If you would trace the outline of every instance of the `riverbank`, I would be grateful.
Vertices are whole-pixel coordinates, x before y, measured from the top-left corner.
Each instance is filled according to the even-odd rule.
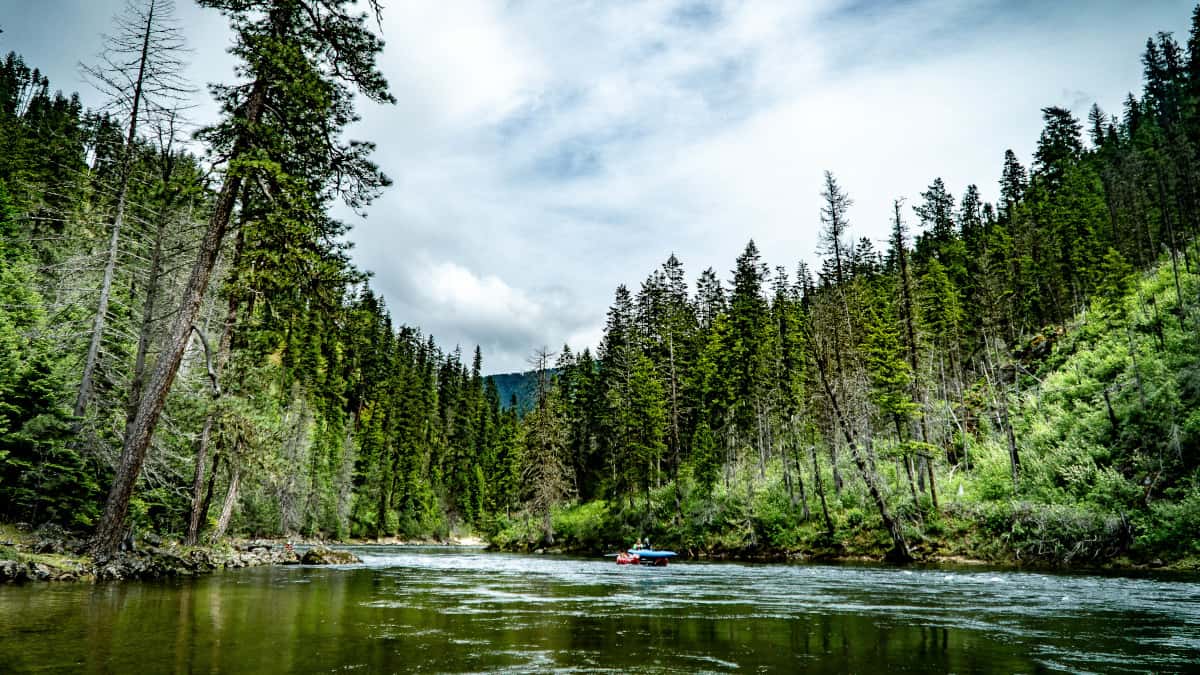
[[[602,555],[630,546],[634,540],[647,538],[658,548],[677,551],[683,559],[768,563],[801,562],[886,562],[892,542],[877,520],[859,511],[857,518],[836,521],[832,536],[816,518],[767,528],[756,522],[708,520],[706,526],[687,518],[679,520],[666,513],[650,519],[639,511],[620,510],[602,502],[562,506],[553,513],[554,544],[546,545],[539,519],[516,518],[503,522],[490,539],[489,548],[500,551]],[[982,565],[1000,569],[1099,572],[1165,571],[1194,573],[1200,570],[1200,558],[1189,555],[1175,557],[1133,545],[1127,531],[1100,516],[1059,506],[1016,502],[990,505],[944,504],[940,510],[925,512],[922,521],[904,525],[913,565]]]
[[[1122,557],[1096,564],[1066,564],[1035,560],[1020,560],[1010,556],[990,557],[952,553],[927,553],[916,551],[912,561],[895,566],[973,566],[1016,571],[1096,572],[1109,573],[1136,572],[1163,572],[1200,573],[1200,559],[1191,558],[1173,561],[1154,560],[1142,561]],[[885,553],[877,550],[833,549],[731,549],[711,551],[691,549],[666,542],[655,548],[678,551],[681,560],[691,560],[772,564],[805,563],[855,563],[890,564]],[[548,546],[533,543],[518,545],[504,545],[488,544],[487,551],[557,555],[583,555],[592,556],[610,554],[621,547],[613,546],[610,550],[568,545],[556,545]]]
[[[190,547],[163,540],[153,535],[147,535],[138,542],[134,549],[103,558],[93,558],[87,550],[87,540],[52,525],[34,529],[16,526],[0,526],[0,582],[53,581],[92,581],[150,579],[199,575],[219,570],[278,564],[301,564],[301,558],[296,551],[283,546],[269,546],[234,542],[214,547]]]
[[[259,540],[233,540],[214,546],[186,546],[148,534],[137,541],[134,548],[105,558],[93,558],[88,551],[86,539],[53,526],[43,526],[35,529],[22,525],[0,525],[0,583],[18,583],[30,581],[87,581],[142,580],[201,575],[220,570],[272,565],[295,565],[354,564],[362,561],[351,553],[330,548],[323,542],[301,542],[300,546],[307,548],[302,554],[293,547],[292,542]]]

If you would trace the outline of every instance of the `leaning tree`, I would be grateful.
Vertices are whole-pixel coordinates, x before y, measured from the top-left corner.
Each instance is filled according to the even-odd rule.
[[[356,92],[375,102],[393,102],[375,61],[384,44],[367,26],[369,16],[356,10],[353,0],[199,0],[201,5],[217,9],[229,18],[236,40],[232,53],[240,60],[237,84],[213,87],[222,107],[222,120],[200,134],[224,169],[223,179],[171,330],[130,423],[93,547],[96,554],[114,553],[125,530],[129,503],[166,398],[179,369],[219,253],[237,204],[251,199],[278,209],[289,224],[327,222],[322,213],[336,197],[357,210],[371,201],[387,180],[368,158],[373,144],[341,140],[343,129],[356,119],[352,102]],[[319,239],[325,232],[315,224],[309,235]],[[377,0],[370,0],[377,22],[380,10]]]

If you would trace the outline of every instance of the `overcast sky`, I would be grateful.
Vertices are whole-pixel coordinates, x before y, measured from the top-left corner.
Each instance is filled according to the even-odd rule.
[[[815,259],[821,171],[831,169],[854,199],[850,234],[885,240],[892,198],[914,199],[938,175],[957,196],[971,182],[994,201],[1003,152],[1012,147],[1027,166],[1041,126],[1040,107],[1064,105],[1082,119],[1093,102],[1116,114],[1127,91],[1141,89],[1140,53],[1149,34],[1165,29],[1186,40],[1190,2],[1065,2],[810,0],[801,2],[486,0],[392,0],[385,2],[383,70],[399,103],[394,106],[365,105],[353,136],[378,143],[377,161],[396,182],[362,219],[349,215],[357,263],[372,272],[396,322],[421,326],[446,348],[482,346],[488,373],[525,369],[527,355],[538,346],[595,346],[617,283],[635,288],[674,251],[692,278],[711,265],[725,280],[747,240],[754,239],[771,267]],[[111,15],[124,0],[0,0],[0,49],[15,50],[51,77],[53,87],[81,91],[87,103],[96,101],[75,67],[98,52]],[[176,0],[193,51],[191,76],[198,85],[230,80],[229,35],[219,14]],[[201,122],[215,109],[205,103],[192,113]]]

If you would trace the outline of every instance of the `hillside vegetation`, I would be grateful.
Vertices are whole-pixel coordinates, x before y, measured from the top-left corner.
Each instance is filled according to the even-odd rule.
[[[883,484],[901,488],[892,497],[913,556],[925,559],[962,557],[1017,564],[1160,564],[1161,560],[1192,568],[1200,561],[1200,488],[1196,474],[1200,434],[1200,333],[1181,321],[1172,268],[1165,262],[1147,273],[1129,275],[1123,296],[1098,300],[1065,327],[1034,336],[1011,366],[1013,381],[1006,389],[1013,432],[1022,460],[1018,484],[1014,484],[1004,420],[988,414],[983,382],[965,395],[979,408],[967,434],[955,437],[956,462],[936,462],[935,478],[941,492],[938,507],[925,492],[914,502],[903,488],[908,480],[896,443],[876,444],[877,466]],[[644,536],[662,548],[676,547],[689,554],[757,558],[885,556],[892,545],[864,485],[851,481],[827,498],[833,530],[818,516],[818,499],[798,485],[807,477],[811,485],[833,485],[832,466],[820,465],[821,474],[789,479],[780,457],[767,464],[765,476],[753,462],[729,469],[706,493],[689,466],[674,483],[650,489],[647,500],[597,500],[562,505],[553,511],[553,529],[559,546],[592,551],[612,550]],[[509,547],[545,545],[536,522],[514,522],[496,536],[498,544]],[[1199,297],[1200,275],[1186,272],[1178,278],[1184,297]]]

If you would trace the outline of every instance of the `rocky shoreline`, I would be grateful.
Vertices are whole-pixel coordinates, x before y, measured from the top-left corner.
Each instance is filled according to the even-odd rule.
[[[87,552],[87,542],[55,528],[40,528],[26,536],[0,537],[0,583],[19,583],[33,581],[91,581],[146,580],[201,575],[219,570],[271,565],[302,565],[352,564],[363,562],[352,553],[316,545],[300,553],[290,544],[256,541],[238,542],[212,547],[186,547],[174,542],[166,542],[152,535],[146,535],[134,550],[124,551],[109,557],[93,559]]]

